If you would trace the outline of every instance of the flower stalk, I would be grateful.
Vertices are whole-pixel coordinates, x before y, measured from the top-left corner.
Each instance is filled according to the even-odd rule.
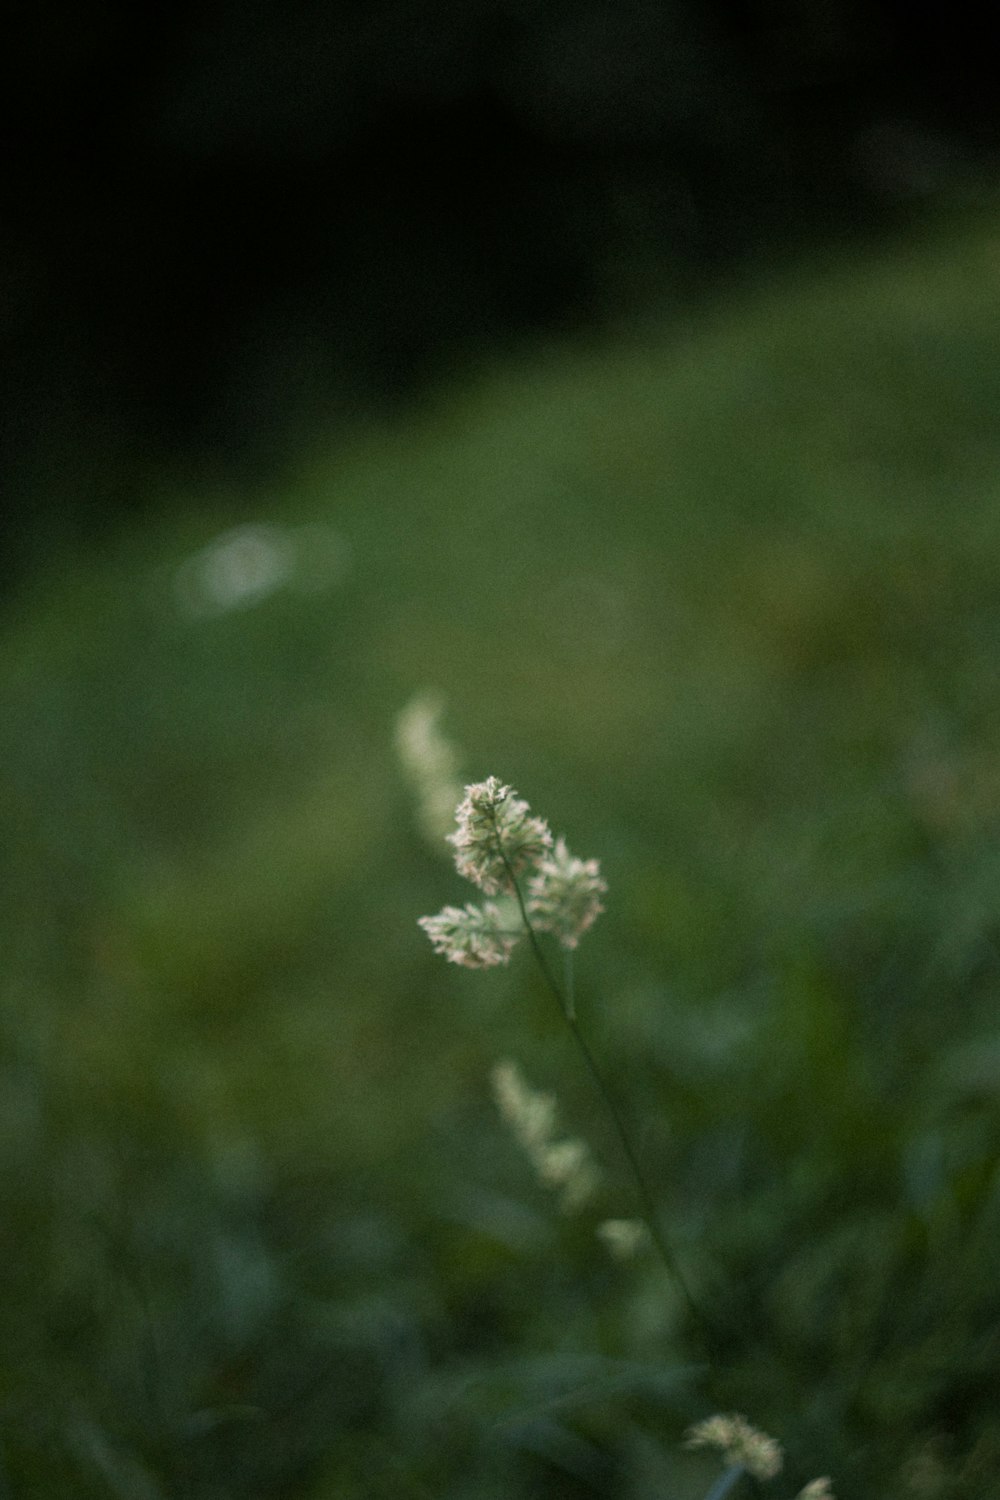
[[[468,787],[456,813],[457,829],[448,838],[454,847],[457,870],[489,896],[510,897],[520,919],[520,931],[505,925],[501,907],[487,900],[482,906],[448,907],[436,916],[419,919],[437,951],[453,962],[472,968],[506,964],[520,935],[525,935],[545,984],[553,998],[607,1110],[636,1186],[641,1214],[664,1267],[696,1321],[707,1323],[659,1223],[654,1199],[620,1107],[579,1024],[575,1003],[572,960],[576,946],[603,909],[602,898],[607,889],[596,860],[580,861],[570,853],[563,838],[554,842],[546,821],[533,816],[527,803],[494,776]],[[552,934],[564,950],[564,984],[558,983],[539,938],[539,931]]]

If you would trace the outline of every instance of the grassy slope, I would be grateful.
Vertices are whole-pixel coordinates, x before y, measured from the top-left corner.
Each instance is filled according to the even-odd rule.
[[[192,621],[176,607],[175,570],[232,518],[227,501],[208,502],[94,563],[54,567],[21,601],[0,653],[6,781],[4,1186],[11,1279],[0,1400],[10,1408],[7,1465],[17,1494],[337,1495],[702,1494],[707,1470],[676,1454],[679,1430],[709,1404],[739,1405],[788,1439],[799,1480],[829,1467],[851,1496],[978,1496],[1000,1460],[1000,1432],[987,1395],[996,1370],[997,887],[1000,444],[995,221],[792,276],[666,332],[513,365],[441,395],[409,420],[308,460],[261,519],[332,527],[350,561],[317,590],[285,588],[248,610]],[[456,877],[418,842],[390,752],[393,714],[425,685],[443,689],[471,776],[499,772],[606,869],[612,898],[581,965],[587,1023],[618,1076],[691,1272],[730,1330],[713,1375],[673,1376],[691,1353],[655,1267],[610,1270],[591,1246],[588,1225],[558,1223],[491,1118],[484,1077],[496,1054],[515,1051],[607,1162],[609,1212],[630,1208],[606,1129],[525,966],[477,977],[441,968],[412,920],[461,894]],[[905,1465],[923,1465],[925,1489],[905,1488]]]

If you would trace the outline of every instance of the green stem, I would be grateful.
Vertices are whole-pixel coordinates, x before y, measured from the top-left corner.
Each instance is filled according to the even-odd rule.
[[[690,1312],[703,1328],[707,1327],[706,1316],[693,1296],[676,1258],[659,1225],[654,1199],[620,1109],[601,1071],[577,1020],[570,982],[565,995],[556,982],[529,915],[520,885],[504,848],[494,812],[493,819],[497,843],[533,954],[547,987],[554,998],[613,1122],[619,1141],[634,1178],[642,1214],[664,1267],[681,1294]],[[568,968],[568,981],[572,979],[572,971]]]
[[[566,1016],[572,1021],[576,1020],[574,977],[574,952],[573,948],[565,947],[564,952],[564,988]]]

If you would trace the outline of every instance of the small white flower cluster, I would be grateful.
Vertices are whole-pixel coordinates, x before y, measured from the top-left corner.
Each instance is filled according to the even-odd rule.
[[[502,1061],[494,1067],[492,1075],[493,1091],[501,1116],[528,1157],[540,1181],[559,1194],[562,1211],[569,1213],[579,1209],[593,1194],[600,1179],[585,1142],[577,1138],[556,1139],[557,1124],[555,1096],[531,1088],[514,1062]]]
[[[581,936],[591,927],[603,908],[600,897],[606,892],[606,884],[600,876],[598,860],[583,861],[570,855],[564,840],[560,837],[551,853],[538,860],[537,871],[528,882],[528,908],[536,928],[553,933],[566,948],[576,948]]]
[[[583,861],[572,857],[563,839],[555,843],[545,820],[532,816],[528,804],[494,776],[468,787],[456,813],[457,829],[450,836],[458,871],[488,895],[515,894],[519,875],[528,872],[526,909],[534,927],[554,934],[565,948],[573,949],[603,909],[602,898],[607,889],[596,860]],[[473,968],[506,963],[520,933],[505,924],[501,909],[489,902],[479,908],[469,904],[462,910],[450,906],[437,916],[418,919],[437,951],[449,960]]]
[[[487,902],[480,906],[469,903],[463,908],[447,906],[437,915],[420,919],[420,923],[430,939],[436,951],[445,955],[450,961],[469,968],[484,968],[508,963],[511,951],[519,939],[519,931],[505,928],[503,914],[494,902]]]
[[[709,1447],[717,1450],[728,1465],[739,1466],[756,1479],[763,1481],[771,1480],[781,1471],[783,1464],[783,1450],[777,1440],[752,1427],[744,1416],[734,1413],[714,1415],[694,1425],[687,1434],[686,1446],[693,1448]]]
[[[799,1493],[797,1500],[835,1500],[830,1477],[823,1476],[809,1482]]]
[[[425,692],[417,695],[399,712],[395,727],[395,747],[401,767],[416,796],[418,825],[425,838],[437,849],[452,825],[454,809],[462,794],[458,753],[441,729],[444,700],[438,693]]]
[[[614,1260],[623,1262],[633,1259],[650,1238],[647,1225],[641,1219],[608,1219],[597,1225],[596,1234]]]
[[[485,782],[467,786],[465,797],[456,811],[457,830],[448,836],[455,849],[457,871],[488,894],[512,891],[515,878],[528,867],[537,863],[552,845],[552,835],[544,820],[531,816],[528,804],[492,775]]]
[[[741,1468],[759,1481],[770,1481],[781,1472],[784,1460],[783,1449],[778,1441],[755,1428],[740,1413],[714,1415],[696,1424],[688,1431],[686,1445],[691,1448],[709,1447],[718,1450],[726,1464]],[[830,1477],[822,1476],[807,1483],[798,1494],[795,1500],[835,1500]]]

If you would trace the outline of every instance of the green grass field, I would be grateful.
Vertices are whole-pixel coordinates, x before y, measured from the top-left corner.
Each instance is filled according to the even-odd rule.
[[[831,1474],[837,1500],[987,1500],[1000,1494],[1000,1028],[996,1005],[1000,967],[1000,221],[983,212],[891,244],[785,270],[663,326],[526,356],[444,388],[403,419],[320,443],[273,493],[175,496],[158,523],[122,532],[100,557],[57,557],[18,592],[0,643],[3,818],[0,1192],[0,1497],[144,1500],[611,1500],[703,1500],[718,1465],[681,1445],[686,1427],[713,1411],[740,1410],[786,1445],[786,1473],[759,1492],[790,1500],[813,1475]],[[611,893],[578,961],[579,1012],[629,1117],[667,1229],[715,1329],[706,1350],[653,1257],[616,1264],[594,1239],[595,1218],[635,1211],[612,1131],[526,957],[501,970],[469,974],[435,958],[415,919],[468,894],[444,855],[422,840],[392,746],[396,714],[426,689],[439,691],[469,780],[497,773],[601,866]],[[561,1216],[498,1121],[487,1080],[500,1056],[514,1057],[601,1161],[604,1185],[595,1213]]]

